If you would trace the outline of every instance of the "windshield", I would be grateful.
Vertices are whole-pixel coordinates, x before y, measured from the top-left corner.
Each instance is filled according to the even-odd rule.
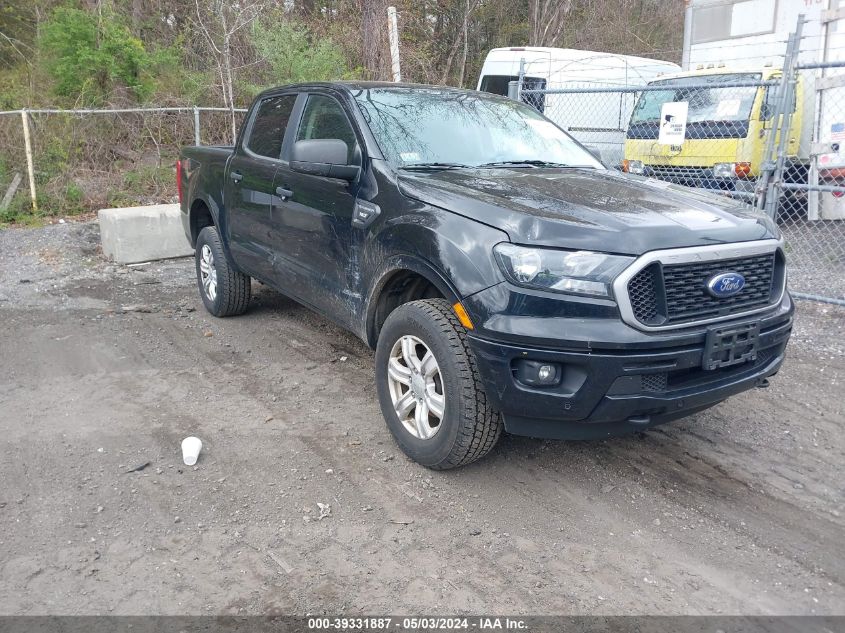
[[[433,88],[391,88],[387,87],[352,91],[385,158],[396,168],[435,164],[454,167],[477,166],[493,163],[557,164],[565,166],[604,168],[597,160],[564,132],[531,108],[518,102],[492,96],[485,93]]]
[[[660,118],[662,105],[667,102],[688,102],[688,110],[687,123],[718,121],[740,122],[749,120],[753,102],[759,88],[755,86],[747,87],[719,87],[719,84],[760,81],[761,74],[745,73],[743,74],[724,74],[688,77],[651,82],[651,86],[668,86],[667,90],[649,91],[643,93],[632,115],[631,124],[644,123],[657,123]]]

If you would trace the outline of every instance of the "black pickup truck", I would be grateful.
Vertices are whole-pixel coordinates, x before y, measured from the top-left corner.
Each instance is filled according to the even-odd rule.
[[[777,227],[769,219],[728,200],[656,180],[610,171],[561,129],[525,104],[484,93],[441,87],[363,82],[335,82],[286,86],[261,93],[249,110],[235,147],[186,147],[176,168],[184,228],[195,250],[199,292],[208,311],[219,318],[247,311],[253,278],[304,304],[355,333],[375,350],[375,380],[382,413],[399,446],[414,460],[431,468],[450,468],[474,461],[491,450],[501,432],[552,438],[601,438],[640,430],[702,410],[746,389],[762,386],[780,369],[792,325],[793,305],[787,292],[784,249]]]

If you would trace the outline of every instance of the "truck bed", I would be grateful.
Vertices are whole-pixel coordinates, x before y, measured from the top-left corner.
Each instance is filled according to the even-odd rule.
[[[180,157],[183,162],[183,171],[187,177],[185,185],[189,200],[193,198],[196,191],[205,191],[210,199],[215,201],[221,207],[223,203],[223,190],[227,161],[234,151],[234,146],[216,145],[218,146],[187,146],[182,149]],[[183,212],[187,212],[187,208],[183,208]]]

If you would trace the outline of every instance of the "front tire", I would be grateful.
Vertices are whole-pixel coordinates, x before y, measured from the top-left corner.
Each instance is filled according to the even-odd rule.
[[[195,262],[197,279],[199,291],[207,311],[218,318],[242,314],[248,309],[251,295],[251,281],[250,277],[233,269],[225,256],[217,229],[213,226],[206,226],[200,233],[196,241]]]
[[[429,468],[441,470],[466,465],[486,455],[495,444],[502,431],[501,415],[489,405],[478,373],[475,356],[468,344],[466,333],[447,301],[440,299],[426,299],[403,304],[390,314],[380,332],[376,350],[375,369],[379,402],[388,427],[399,446],[411,459]]]

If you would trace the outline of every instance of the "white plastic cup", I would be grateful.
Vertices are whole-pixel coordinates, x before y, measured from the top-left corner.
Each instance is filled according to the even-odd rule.
[[[195,465],[197,461],[202,448],[202,443],[200,439],[193,436],[191,436],[184,439],[181,444],[183,455],[183,460],[185,465],[191,466]]]

